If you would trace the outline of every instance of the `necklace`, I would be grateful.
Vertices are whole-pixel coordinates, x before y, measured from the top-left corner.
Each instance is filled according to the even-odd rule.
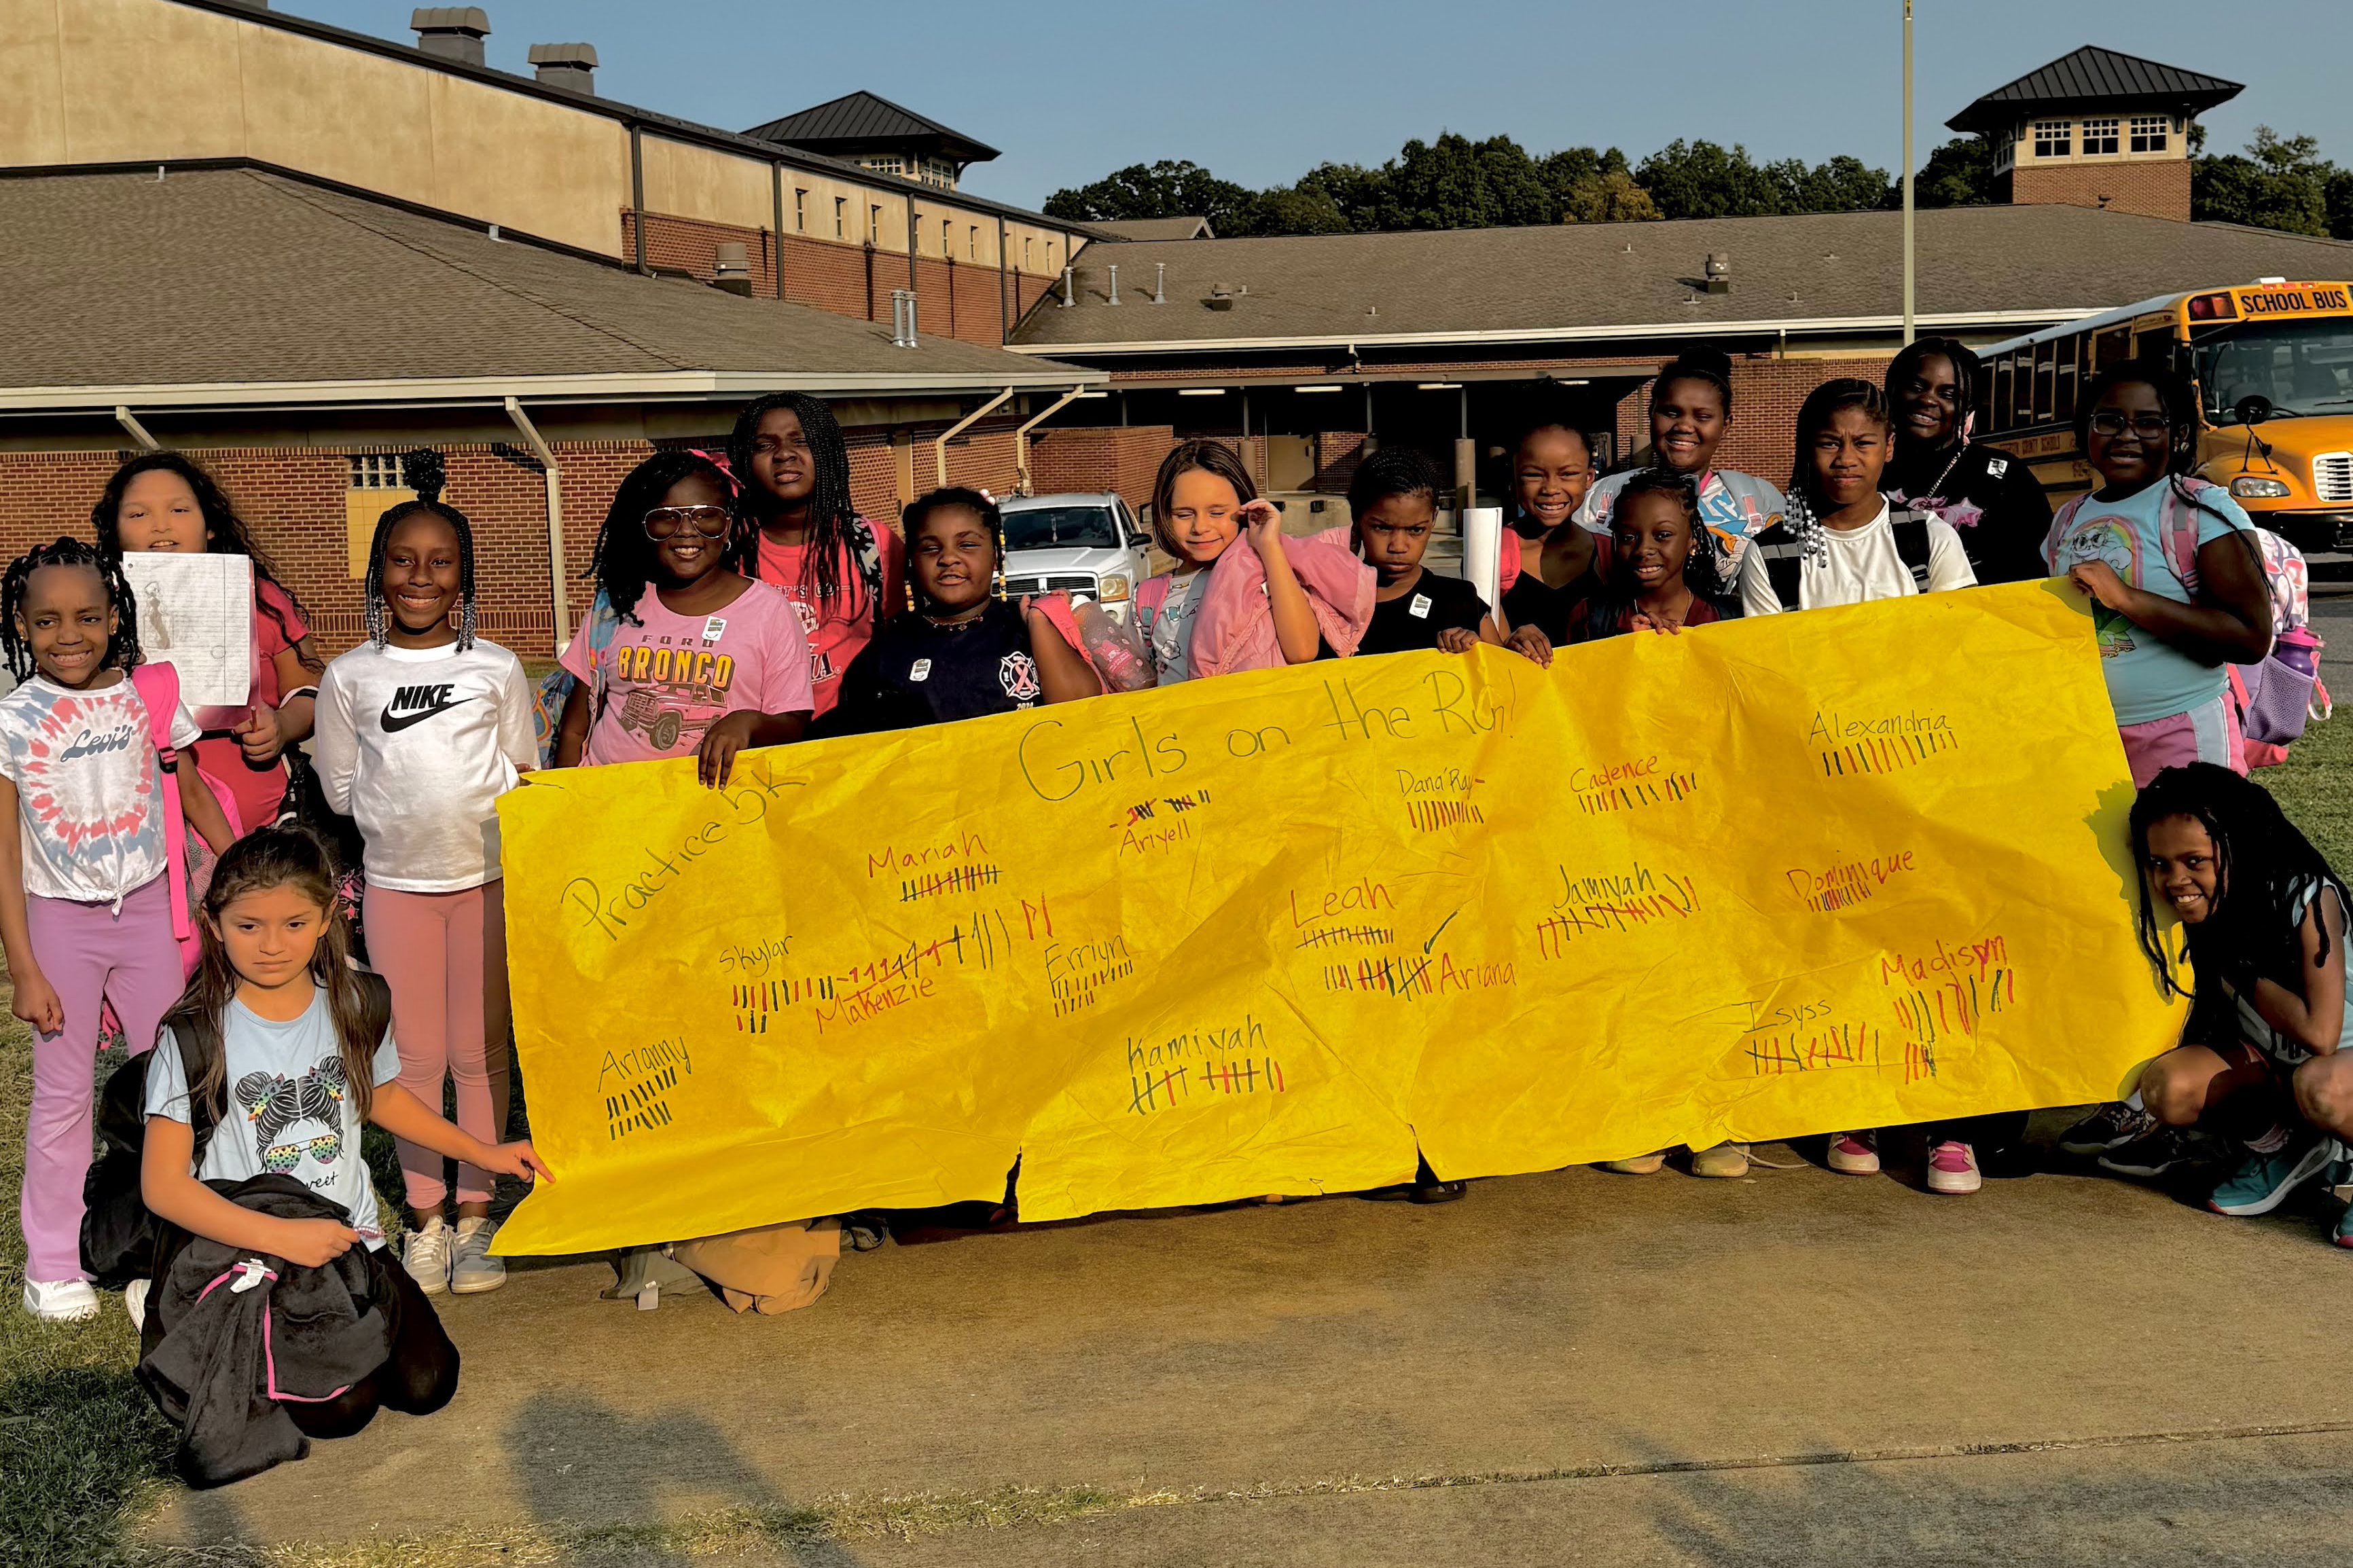
[[[986,607],[985,604],[981,611],[968,613],[961,616],[944,619],[925,614],[923,618],[936,630],[961,631],[979,624],[985,616]]]

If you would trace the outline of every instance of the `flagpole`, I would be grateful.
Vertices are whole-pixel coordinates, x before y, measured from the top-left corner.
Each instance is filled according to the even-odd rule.
[[[1915,340],[1915,195],[1913,131],[1913,0],[1904,0],[1902,56],[1903,257],[1903,342],[1907,347]]]

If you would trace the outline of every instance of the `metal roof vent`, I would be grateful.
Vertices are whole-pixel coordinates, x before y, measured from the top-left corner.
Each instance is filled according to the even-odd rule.
[[[530,45],[527,60],[534,68],[534,76],[541,84],[586,94],[594,94],[594,72],[599,62],[595,46],[585,43],[553,43]]]
[[[1231,286],[1221,281],[1211,284],[1208,296],[1204,302],[1208,308],[1216,310],[1229,310],[1233,308],[1234,297]]]
[[[1731,291],[1729,252],[1716,251],[1707,255],[1704,270],[1704,290],[1710,294],[1724,294]]]
[[[413,9],[410,26],[417,35],[417,47],[431,55],[479,66],[486,63],[482,39],[491,32],[485,10],[478,6],[436,6]]]
[[[747,243],[739,241],[720,242],[715,247],[713,286],[723,290],[748,298],[753,291]]]

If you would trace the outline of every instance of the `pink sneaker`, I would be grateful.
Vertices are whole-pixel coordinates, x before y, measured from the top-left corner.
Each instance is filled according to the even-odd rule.
[[[1862,1175],[1880,1173],[1881,1164],[1876,1144],[1875,1129],[1837,1133],[1829,1140],[1827,1160],[1830,1170],[1839,1173]]]
[[[1926,1184],[1932,1193],[1957,1195],[1976,1193],[1982,1184],[1982,1177],[1971,1145],[1958,1141],[1947,1141],[1938,1143],[1931,1150],[1926,1167]]]

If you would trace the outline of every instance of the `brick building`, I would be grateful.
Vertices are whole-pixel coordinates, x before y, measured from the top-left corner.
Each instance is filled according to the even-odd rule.
[[[428,444],[447,456],[449,498],[476,525],[484,631],[522,653],[551,652],[562,625],[576,623],[596,531],[622,474],[659,446],[721,447],[741,403],[766,390],[803,390],[830,399],[849,435],[855,500],[881,520],[938,479],[1012,489],[1024,421],[1097,375],[989,345],[918,333],[915,347],[898,346],[888,326],[635,271],[286,174],[241,167],[26,175],[0,180],[0,268],[11,279],[12,331],[0,336],[0,550],[13,556],[36,541],[90,529],[90,509],[117,461],[149,444],[187,449],[218,476],[332,651],[358,640],[364,550],[378,515],[399,498],[397,453]]]
[[[2083,47],[1984,95],[1946,123],[1954,131],[1979,135],[1988,142],[2000,201],[2021,204],[2068,204],[2187,221],[2190,218],[2189,132],[2196,115],[2234,98],[2242,85],[2096,47]]]

